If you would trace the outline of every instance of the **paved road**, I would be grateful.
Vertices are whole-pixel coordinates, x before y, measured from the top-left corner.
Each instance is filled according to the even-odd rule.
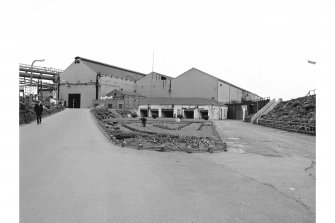
[[[25,223],[54,222],[60,223],[71,222],[89,223],[100,222],[254,222],[315,222],[313,211],[304,203],[277,188],[275,184],[269,184],[258,179],[259,173],[252,177],[250,172],[244,171],[241,163],[249,163],[245,158],[249,156],[258,157],[253,159],[275,159],[288,158],[276,156],[266,156],[233,149],[242,149],[232,147],[229,153],[199,154],[189,154],[177,152],[162,153],[153,151],[141,151],[116,147],[109,142],[96,126],[87,109],[69,109],[42,120],[42,125],[31,124],[20,127],[20,221]],[[265,181],[269,172],[264,170]],[[264,167],[255,164],[255,168]],[[234,167],[233,161],[239,163]],[[271,171],[270,175],[277,175]],[[261,173],[263,169],[257,169]]]

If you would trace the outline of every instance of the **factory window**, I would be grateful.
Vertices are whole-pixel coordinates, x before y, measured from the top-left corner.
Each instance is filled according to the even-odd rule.
[[[113,104],[108,104],[108,108],[111,109],[113,108]]]
[[[119,104],[119,109],[122,109],[122,104]]]

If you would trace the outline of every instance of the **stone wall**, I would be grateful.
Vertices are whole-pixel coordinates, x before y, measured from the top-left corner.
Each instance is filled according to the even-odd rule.
[[[274,128],[282,129],[284,130],[302,133],[314,135],[316,134],[316,95],[302,97],[279,103],[273,110],[266,115],[261,116],[258,120],[257,124]]]

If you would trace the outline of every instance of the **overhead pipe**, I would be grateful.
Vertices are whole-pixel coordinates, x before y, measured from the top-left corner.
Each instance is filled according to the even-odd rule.
[[[59,74],[59,72],[53,72],[40,70],[36,69],[24,68],[21,68],[20,66],[19,71],[31,72],[43,74],[53,75],[54,76]]]
[[[29,78],[31,77],[35,78],[39,79],[38,78],[46,80],[51,80],[55,81],[55,76],[49,76],[37,74],[30,74],[23,72],[19,72],[19,76],[22,77],[29,77]]]

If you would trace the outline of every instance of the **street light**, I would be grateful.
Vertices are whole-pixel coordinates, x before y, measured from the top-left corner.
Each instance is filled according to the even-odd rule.
[[[33,65],[36,61],[41,62],[45,61],[45,59],[36,59],[38,60],[34,60],[31,65],[31,75],[30,82],[30,86],[32,86],[32,81],[33,69]],[[30,94],[31,98],[30,96],[30,100],[32,100],[32,96]]]
[[[33,65],[36,61],[41,62],[45,61],[45,59],[39,59],[41,60],[38,59],[36,60],[34,60],[31,65],[31,73],[30,86],[32,86],[32,77],[33,73],[32,68],[33,70]]]

